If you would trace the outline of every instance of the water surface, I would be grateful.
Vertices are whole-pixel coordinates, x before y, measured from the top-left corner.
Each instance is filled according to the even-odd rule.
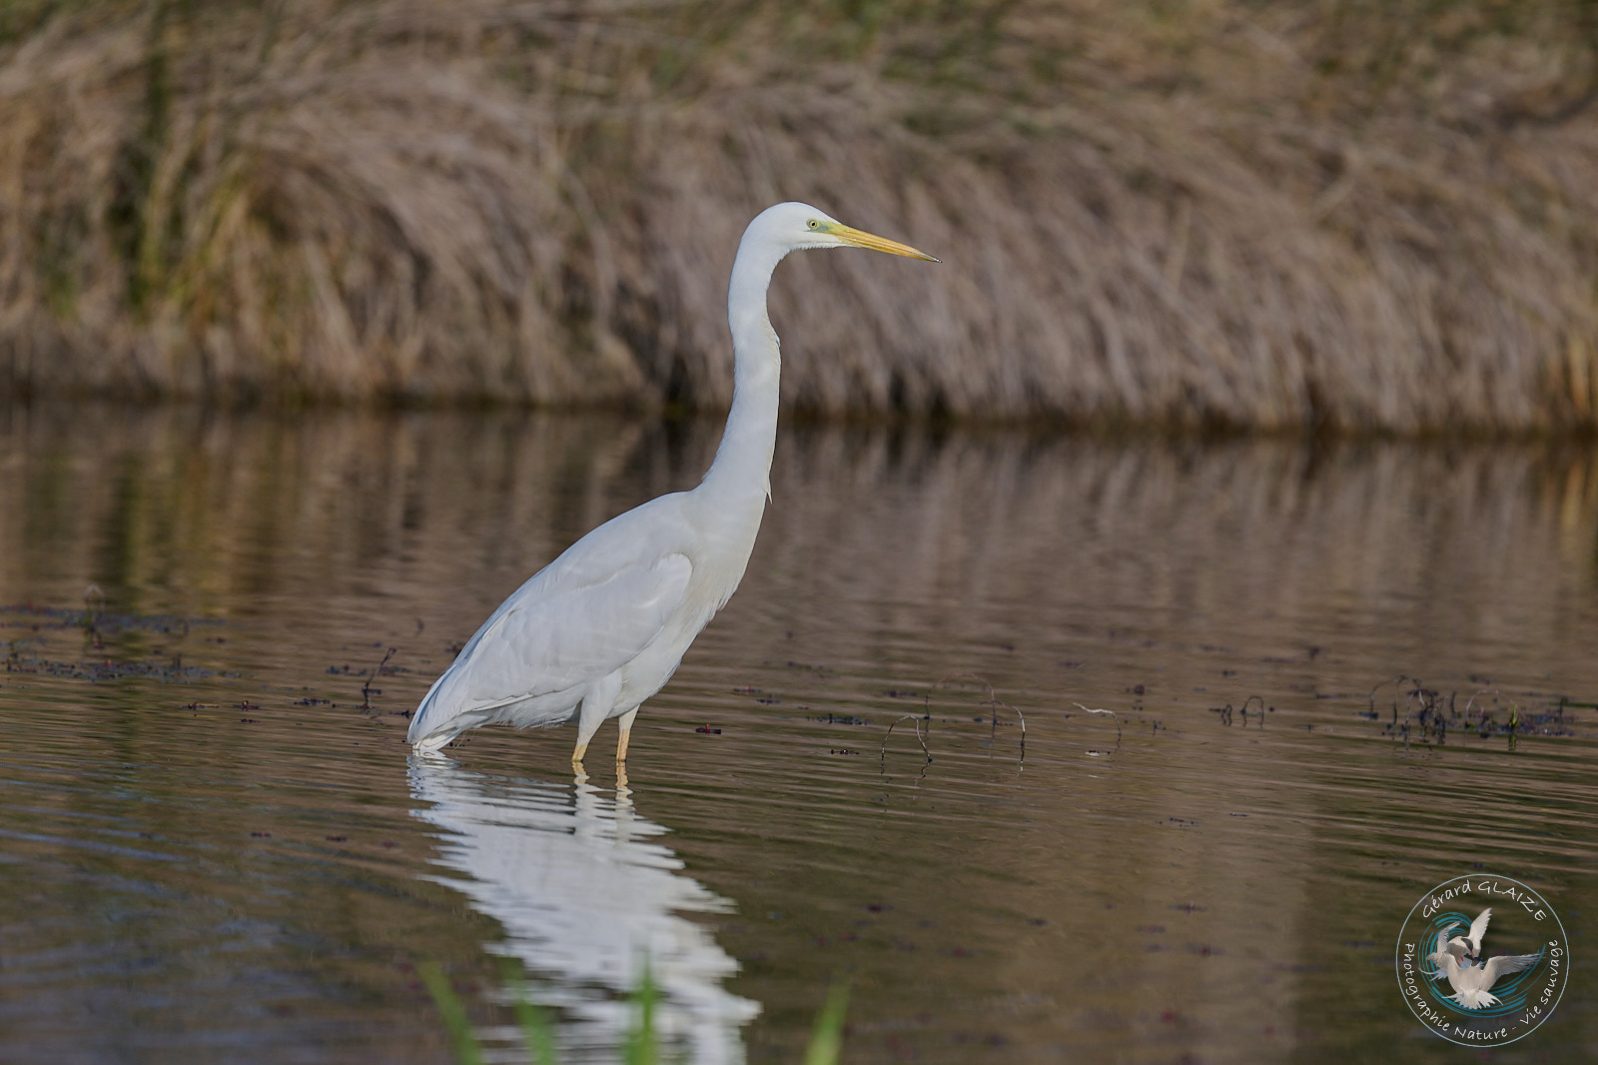
[[[1582,960],[1598,885],[1598,454],[1583,446],[1112,442],[1029,435],[783,427],[768,516],[743,588],[639,719],[626,781],[617,781],[603,731],[585,778],[571,776],[571,732],[479,731],[441,762],[408,758],[404,715],[482,617],[532,570],[608,515],[696,479],[716,445],[715,424],[653,425],[612,417],[323,413],[284,418],[47,405],[0,416],[0,1060],[448,1061],[450,1053],[416,966],[443,964],[493,1047],[511,1047],[507,971],[557,1014],[567,1060],[614,1061],[642,957],[650,957],[670,1041],[693,1062],[794,1061],[829,985],[851,983],[848,1061],[1456,1061],[1460,1053],[1406,1016],[1391,969],[1393,940],[1411,904],[1433,883],[1478,867],[1528,880],[1553,898],[1575,945],[1573,981],[1555,1019],[1493,1060],[1583,1060],[1598,1051],[1598,995]],[[1419,691],[1434,691],[1452,728],[1422,733]]]

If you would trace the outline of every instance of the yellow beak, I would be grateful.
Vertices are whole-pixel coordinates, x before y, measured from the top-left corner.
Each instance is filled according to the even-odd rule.
[[[840,223],[835,223],[828,226],[828,231],[839,239],[850,245],[870,250],[932,262],[942,261],[917,249],[902,243],[862,231]]]

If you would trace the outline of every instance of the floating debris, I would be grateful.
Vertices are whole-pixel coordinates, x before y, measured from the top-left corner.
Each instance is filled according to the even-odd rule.
[[[922,715],[906,714],[901,716],[889,725],[887,733],[884,737],[880,750],[880,767],[885,773],[887,743],[897,725],[907,720],[912,722],[917,740],[920,744],[925,760],[924,765],[930,764],[933,760],[925,737],[922,732],[921,721],[928,721],[928,732],[930,732],[930,715]]]
[[[1111,709],[1088,707],[1078,701],[1072,704],[1089,715],[1109,716],[1116,722],[1117,734],[1115,749],[1118,750],[1121,744],[1123,736],[1123,730],[1120,715]],[[1099,752],[1091,751],[1089,753],[1094,754]]]
[[[14,604],[0,605],[0,626],[9,625],[34,629],[66,630],[70,629],[93,630],[107,636],[127,631],[151,632],[179,637],[188,635],[193,627],[222,625],[219,619],[190,618],[174,615],[146,615],[105,611],[103,594],[96,605],[80,609],[50,607],[33,604]]]
[[[74,662],[55,660],[21,652],[14,645],[4,662],[5,673],[27,674],[88,681],[92,683],[131,679],[151,679],[166,683],[186,683],[220,676],[231,677],[238,675],[182,664],[177,660],[132,662],[104,659]]]
[[[1401,675],[1390,681],[1383,681],[1370,691],[1366,709],[1355,713],[1364,720],[1378,720],[1382,717],[1374,702],[1376,691],[1388,684],[1394,685],[1394,696],[1387,709],[1387,721],[1380,727],[1383,734],[1406,743],[1446,744],[1450,730],[1474,734],[1477,738],[1506,737],[1512,751],[1518,736],[1574,737],[1576,718],[1566,710],[1587,705],[1562,696],[1550,705],[1536,709],[1522,701],[1536,696],[1522,695],[1521,700],[1510,698],[1497,687],[1482,687],[1472,692],[1460,707],[1458,690],[1444,694],[1412,677]],[[1473,683],[1487,679],[1474,675],[1470,678]]]
[[[1272,705],[1267,705],[1262,697],[1256,694],[1248,697],[1241,706],[1236,708],[1229,702],[1219,707],[1209,707],[1210,712],[1217,714],[1222,724],[1229,726],[1233,723],[1234,714],[1242,717],[1242,726],[1247,727],[1250,711],[1250,706],[1257,702],[1260,708],[1252,713],[1258,720],[1258,726],[1263,727],[1267,713],[1274,713],[1276,708]]]
[[[374,680],[382,674],[397,651],[397,647],[388,647],[383,657],[380,661],[365,678],[361,690],[363,696],[362,711],[372,711],[371,698],[373,694],[382,694],[381,690],[373,687]]]
[[[1026,751],[1027,728],[1025,718],[1019,709],[999,699],[992,684],[985,678],[975,673],[963,672],[943,677],[934,686],[934,690],[940,690],[961,683],[973,683],[986,689],[990,728],[990,741],[997,738],[997,730],[1001,724],[999,710],[1003,708],[1015,717],[1019,726],[1019,763],[1024,764]],[[923,695],[924,717],[929,721],[930,732],[930,695]]]

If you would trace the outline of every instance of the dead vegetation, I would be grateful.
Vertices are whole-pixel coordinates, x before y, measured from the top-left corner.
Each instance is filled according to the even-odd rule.
[[[1526,694],[1517,699],[1494,687],[1482,687],[1470,693],[1429,687],[1417,678],[1401,675],[1373,686],[1361,716],[1374,722],[1382,718],[1377,702],[1377,693],[1390,686],[1387,721],[1382,726],[1382,733],[1408,746],[1412,743],[1445,745],[1450,733],[1484,739],[1507,736],[1512,751],[1518,736],[1569,737],[1576,735],[1576,714],[1567,714],[1567,709],[1592,708],[1597,704],[1572,700],[1565,696],[1554,698]]]
[[[80,391],[254,397],[724,405],[732,387],[721,309],[729,253],[747,216],[777,198],[802,198],[944,256],[935,272],[847,255],[798,262],[774,301],[793,338],[782,384],[789,404],[815,410],[1409,430],[1598,426],[1598,226],[1590,191],[1598,163],[1598,17],[1591,4],[1521,5],[1484,0],[1303,0],[1273,5],[1013,1],[963,5],[617,0],[524,3],[331,0],[258,5],[99,0],[79,5],[11,4],[0,18],[0,392]]]

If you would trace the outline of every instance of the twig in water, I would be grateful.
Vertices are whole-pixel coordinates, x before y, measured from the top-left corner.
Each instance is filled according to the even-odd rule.
[[[1260,705],[1259,716],[1261,729],[1263,726],[1268,708],[1263,697],[1256,694],[1248,696],[1240,707],[1234,707],[1229,701],[1223,706],[1208,708],[1212,712],[1218,713],[1222,725],[1231,726],[1234,713],[1240,714],[1243,719],[1243,727],[1246,728],[1249,715],[1249,707],[1253,702],[1258,701]]]
[[[1027,727],[1024,716],[1018,709],[1010,704],[996,701],[998,705],[1002,705],[1017,717],[1020,729],[1019,752],[1019,760],[1024,763],[1026,748]]]
[[[397,652],[397,648],[390,646],[383,658],[363,682],[362,689],[363,701],[361,709],[366,710],[373,709],[370,698],[373,693],[381,694],[381,690],[372,686],[373,681],[380,675],[381,671]]]
[[[921,746],[925,757],[925,764],[929,764],[932,760],[926,740],[923,735],[920,722],[923,718],[922,715],[904,714],[891,723],[882,743],[880,751],[880,764],[883,771],[885,771],[886,752],[887,743],[896,725],[906,720],[912,721],[917,739]]]
[[[1397,685],[1413,678],[1401,674],[1390,679],[1379,682],[1372,688],[1368,696],[1370,713],[1375,714],[1374,700],[1374,696],[1377,690],[1387,684],[1392,684]]]
[[[1473,693],[1467,701],[1463,714],[1464,718],[1468,722],[1471,708],[1477,697],[1489,693],[1501,696],[1501,691],[1495,687],[1482,688]]]
[[[1122,724],[1118,714],[1114,711],[1104,708],[1090,708],[1078,702],[1073,702],[1075,706],[1087,713],[1095,715],[1107,715],[1112,717],[1116,723],[1117,731],[1116,749],[1118,749],[1122,741]]]
[[[1019,724],[1020,732],[1019,747],[1020,761],[1024,762],[1026,745],[1027,728],[1024,716],[1017,708],[998,698],[992,684],[982,676],[968,671],[945,676],[934,685],[935,689],[947,687],[958,681],[970,681],[985,687],[987,692],[990,726],[990,738],[996,738],[998,708],[1002,707],[1016,716]],[[924,697],[924,706],[927,710],[927,715],[930,721],[930,697]]]

